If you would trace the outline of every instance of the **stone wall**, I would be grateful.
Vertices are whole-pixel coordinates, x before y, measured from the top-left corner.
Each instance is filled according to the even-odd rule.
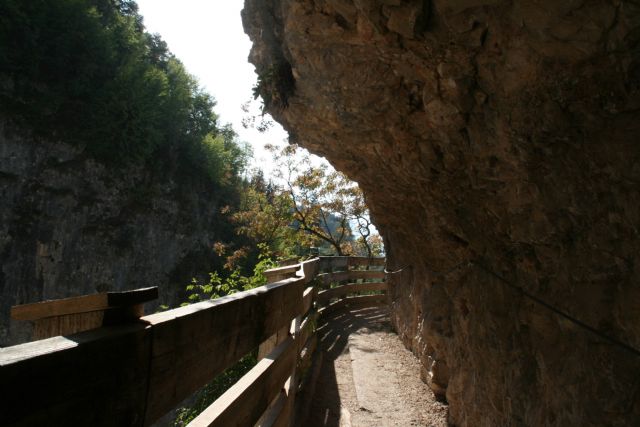
[[[640,187],[640,3],[628,1],[378,0],[246,0],[242,21],[254,44],[250,58],[262,76],[261,91],[271,113],[289,132],[293,141],[324,157],[361,184],[377,225],[385,238],[390,268],[406,268],[390,277],[394,323],[405,344],[421,358],[432,389],[450,402],[450,424],[463,426],[537,425],[630,425],[640,419],[640,257]]]
[[[81,149],[66,144],[36,141],[17,131],[1,126],[0,135],[0,347],[28,340],[31,326],[23,322],[9,322],[9,309],[12,305],[112,290],[122,290],[159,285],[160,299],[147,308],[153,310],[160,303],[175,305],[179,303],[180,293],[193,275],[210,271],[213,262],[211,246],[220,236],[219,196],[204,185],[180,183],[170,170],[164,170],[159,174],[140,167],[107,167],[86,157]]]

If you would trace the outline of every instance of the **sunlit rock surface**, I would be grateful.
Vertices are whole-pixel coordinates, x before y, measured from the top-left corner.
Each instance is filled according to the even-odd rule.
[[[262,76],[260,89],[274,117],[285,126],[294,141],[326,158],[360,184],[387,245],[389,269],[404,269],[389,276],[394,323],[405,344],[420,357],[425,367],[425,378],[450,404],[450,423],[463,426],[539,425],[564,426],[632,425],[640,419],[640,354],[640,306],[639,241],[640,211],[640,4],[622,1],[380,0],[246,0],[242,20],[254,44],[250,58]]]

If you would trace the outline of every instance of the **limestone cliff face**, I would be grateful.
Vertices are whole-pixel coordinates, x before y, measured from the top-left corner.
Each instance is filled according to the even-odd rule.
[[[640,238],[640,143],[640,4],[631,1],[375,0],[246,0],[242,20],[254,44],[250,58],[262,76],[260,88],[273,116],[287,128],[294,141],[324,157],[361,184],[377,225],[385,237],[390,269],[406,267],[389,277],[395,327],[404,341],[422,360],[431,387],[449,400],[451,424],[473,426],[524,425],[630,425],[640,419]]]
[[[211,244],[220,238],[219,197],[203,185],[181,185],[170,171],[163,171],[161,177],[141,168],[108,168],[82,155],[79,149],[65,144],[33,141],[21,132],[9,131],[3,127],[0,134],[0,347],[29,339],[30,328],[22,322],[9,322],[9,307],[15,304],[93,293],[99,291],[132,289],[149,286],[160,286],[159,302],[176,305],[179,292],[197,272],[207,272],[211,265]]]

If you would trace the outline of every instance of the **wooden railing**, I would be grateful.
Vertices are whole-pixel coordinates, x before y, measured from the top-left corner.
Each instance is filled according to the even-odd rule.
[[[339,309],[347,309],[386,304],[385,284],[367,282],[385,279],[382,270],[364,270],[362,266],[382,266],[384,259],[337,257],[323,257],[266,272],[270,284],[255,289],[143,317],[136,321],[104,326],[67,336],[57,336],[16,346],[0,349],[0,426],[48,425],[139,426],[150,425],[244,356],[257,348],[259,361],[251,370],[192,422],[192,426],[291,426],[305,411],[304,399],[295,400],[298,393],[308,397],[312,393],[314,356],[317,343],[315,327],[320,317]],[[364,292],[370,295],[350,296]]]

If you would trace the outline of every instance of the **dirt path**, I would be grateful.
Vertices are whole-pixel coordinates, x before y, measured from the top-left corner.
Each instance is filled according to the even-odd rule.
[[[439,427],[446,426],[447,406],[436,401],[428,388],[420,379],[420,366],[418,361],[401,343],[391,329],[386,311],[382,309],[365,309],[357,312],[340,314],[319,330],[325,355],[308,421],[303,426],[320,427],[356,427],[421,426]]]

